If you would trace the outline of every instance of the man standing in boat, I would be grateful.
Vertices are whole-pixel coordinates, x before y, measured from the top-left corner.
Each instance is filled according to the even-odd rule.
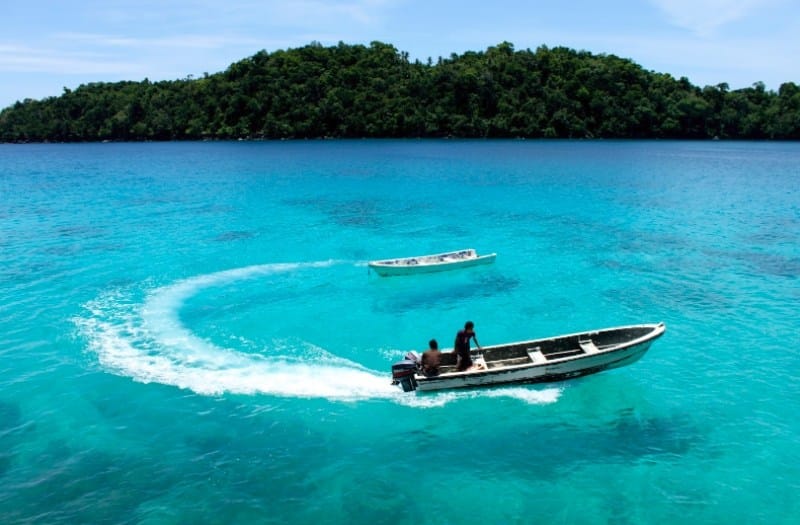
[[[467,321],[463,330],[459,330],[455,339],[453,353],[457,355],[458,362],[457,367],[457,371],[464,371],[470,369],[473,364],[470,354],[470,339],[474,340],[478,349],[482,350],[474,331],[474,323],[471,321]]]

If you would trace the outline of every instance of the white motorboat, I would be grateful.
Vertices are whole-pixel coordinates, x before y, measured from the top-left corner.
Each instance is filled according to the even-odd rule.
[[[655,324],[643,324],[618,327],[486,347],[470,350],[475,366],[465,371],[456,371],[456,356],[448,352],[441,352],[442,361],[438,375],[423,375],[417,355],[410,352],[404,360],[392,365],[393,383],[401,386],[405,392],[416,390],[425,391],[489,386],[514,383],[529,383],[561,381],[631,364],[640,359],[649,348],[652,342],[665,332],[664,322]]]
[[[480,255],[473,249],[465,249],[456,251],[437,254],[384,260],[369,261],[369,268],[375,271],[379,276],[393,276],[444,271],[492,263],[496,259],[496,254]]]

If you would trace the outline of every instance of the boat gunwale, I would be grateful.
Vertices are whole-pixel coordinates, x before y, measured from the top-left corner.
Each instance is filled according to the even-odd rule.
[[[473,248],[455,250],[446,252],[389,259],[373,260],[368,263],[369,267],[392,268],[404,267],[427,266],[451,265],[469,261],[479,260],[496,257],[498,253],[493,253],[481,255]],[[438,260],[415,265],[405,264],[407,261],[441,257],[471,251],[475,255],[473,256],[455,260],[443,261]]]
[[[508,381],[479,385],[462,385],[450,387],[418,388],[417,391],[426,393],[430,392],[434,392],[442,390],[461,389],[471,389],[484,388],[488,386],[505,386],[517,384],[527,384],[543,382],[539,380],[525,377]],[[600,371],[614,367],[609,366],[625,361],[635,354],[631,354],[619,358],[605,363],[603,367],[598,369]],[[419,377],[415,377],[418,383],[431,385],[435,385],[441,376],[435,376],[437,377],[425,378],[427,381],[421,382]],[[590,372],[586,374],[580,373],[577,375],[589,375],[596,372]],[[443,379],[452,379],[453,375],[449,375]],[[570,373],[566,378],[576,377]],[[579,371],[591,370],[589,368]],[[562,379],[556,379],[552,381],[558,381]],[[543,363],[536,366],[542,365],[547,363]],[[646,349],[641,352],[646,352]],[[468,376],[471,377],[478,377],[476,376]]]
[[[615,353],[654,339],[661,336],[665,331],[665,322],[648,323],[633,325],[625,325],[596,330],[577,332],[563,335],[481,347],[485,350],[552,340],[619,330],[648,327],[652,329],[649,332],[635,339],[602,348],[595,354],[588,354],[584,353],[547,360],[539,363],[531,362],[505,366],[492,369],[483,369],[448,372],[429,377],[419,373],[415,373],[415,377],[418,382],[432,383],[444,380],[465,377],[477,377],[502,373],[504,371],[511,371],[529,368],[536,368],[559,364],[575,360],[586,359],[597,356]]]

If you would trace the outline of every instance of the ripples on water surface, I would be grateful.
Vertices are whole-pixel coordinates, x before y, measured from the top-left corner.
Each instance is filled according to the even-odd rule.
[[[312,141],[308,142],[54,145],[0,146],[0,471],[0,522],[5,523],[619,523],[795,523],[800,485],[796,308],[800,300],[800,152],[795,144],[703,142]],[[628,323],[665,321],[669,330],[641,361],[629,367],[561,384],[433,394],[400,394],[387,383],[390,363],[435,336],[445,347],[466,318],[476,321],[480,342],[489,344]],[[495,265],[457,272],[385,280],[367,273],[366,260],[466,248],[499,253]]]

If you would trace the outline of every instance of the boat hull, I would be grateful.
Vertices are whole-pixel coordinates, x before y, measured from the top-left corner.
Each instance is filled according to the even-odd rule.
[[[380,263],[369,263],[369,267],[379,275],[384,277],[410,275],[447,271],[489,264],[493,263],[497,254],[491,254],[483,256],[455,261],[451,261],[432,264],[404,265],[392,265]]]
[[[654,340],[663,335],[665,328],[663,323],[647,325],[636,325],[570,335],[548,339],[536,340],[484,348],[486,370],[451,371],[430,378],[417,373],[414,378],[415,390],[430,391],[447,389],[472,388],[499,385],[562,381],[632,364],[640,359],[647,351]],[[598,346],[591,342],[592,338],[605,343]],[[633,334],[628,338],[622,338],[620,334]],[[476,362],[481,362],[479,355],[475,352]],[[524,352],[527,357],[516,357]]]

